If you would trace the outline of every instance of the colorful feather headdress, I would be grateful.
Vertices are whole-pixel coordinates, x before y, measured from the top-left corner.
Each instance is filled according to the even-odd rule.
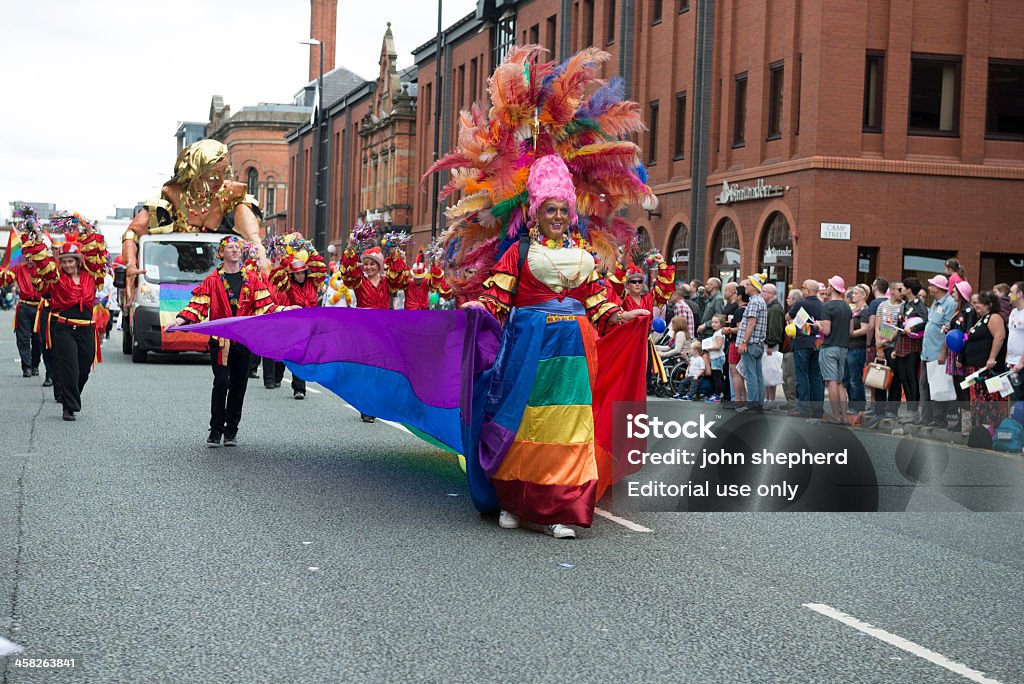
[[[603,262],[614,263],[619,244],[632,251],[636,243],[636,228],[615,213],[626,205],[639,203],[651,193],[639,155],[639,148],[626,137],[643,130],[640,104],[622,99],[623,85],[620,77],[604,82],[596,74],[610,55],[594,47],[582,50],[561,64],[539,61],[545,50],[537,46],[515,47],[489,80],[490,112],[474,104],[472,110],[461,112],[457,149],[435,163],[424,177],[449,169],[452,178],[441,193],[441,199],[459,191],[462,199],[445,211],[450,225],[441,237],[446,264],[452,271],[451,285],[463,292],[478,290],[501,255],[529,227],[527,181],[533,160],[552,154],[561,155],[572,175],[577,197],[578,233]]]

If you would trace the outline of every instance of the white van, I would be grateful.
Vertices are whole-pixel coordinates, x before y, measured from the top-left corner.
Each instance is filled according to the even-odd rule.
[[[166,328],[173,324],[176,314],[186,306],[191,297],[191,291],[218,266],[217,252],[220,240],[225,236],[219,233],[174,233],[144,235],[139,241],[139,266],[147,272],[128,279],[122,311],[128,315],[124,322],[122,351],[131,355],[134,363],[145,363],[149,351],[173,353],[186,351],[207,352],[209,336],[193,333],[167,332]]]

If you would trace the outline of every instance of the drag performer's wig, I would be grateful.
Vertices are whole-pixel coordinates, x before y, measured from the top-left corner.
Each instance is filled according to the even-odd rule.
[[[577,198],[572,176],[563,159],[557,155],[547,155],[539,158],[530,166],[527,188],[529,199],[528,217],[532,221],[536,221],[538,212],[543,204],[550,199],[564,200],[568,205],[569,213],[572,225],[576,223],[578,219],[576,207]]]
[[[227,160],[228,156],[228,149],[224,144],[216,140],[204,139],[185,147],[179,154],[174,166],[174,175],[170,182],[178,184],[186,185],[206,175],[217,165]]]

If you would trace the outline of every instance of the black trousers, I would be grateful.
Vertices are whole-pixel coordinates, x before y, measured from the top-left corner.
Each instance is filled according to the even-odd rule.
[[[17,309],[15,334],[23,371],[38,369],[41,357],[45,364],[47,377],[51,376],[50,363],[50,353],[45,348],[42,333],[32,333],[37,312],[37,308],[21,303]],[[44,325],[46,319],[42,319]]]
[[[264,357],[262,361],[263,367],[263,380],[265,387],[270,388],[282,382],[284,373],[286,367],[284,363],[279,361]],[[293,372],[292,377],[291,386],[293,393],[306,391],[306,382],[296,377]]]
[[[219,347],[218,341],[211,339],[210,344],[211,361],[214,378],[211,399],[211,413],[210,428],[214,431],[232,434],[236,432],[241,418],[243,403],[248,381],[248,375],[251,352],[245,346],[237,342],[231,342],[226,366],[218,365]]]
[[[52,377],[54,381],[55,396],[60,400],[65,410],[75,412],[82,410],[81,393],[87,381],[95,355],[95,334],[93,326],[76,326],[55,321],[51,322],[50,332],[52,341]]]
[[[912,352],[899,358],[894,356],[891,363],[895,374],[894,385],[897,381],[902,388],[908,409],[912,413],[917,413],[919,409],[919,386],[920,352]]]
[[[894,371],[894,375],[888,390],[873,388],[873,396],[875,404],[874,412],[876,416],[881,416],[885,415],[893,417],[897,416],[901,401],[902,389],[901,384]],[[884,357],[890,368],[894,368],[893,355],[893,350],[890,348],[884,348]]]

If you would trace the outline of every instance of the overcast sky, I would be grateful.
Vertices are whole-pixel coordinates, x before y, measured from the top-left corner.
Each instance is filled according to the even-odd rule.
[[[179,0],[170,3],[151,0],[5,0],[0,3],[0,26],[4,26],[0,65],[3,99],[0,132],[0,218],[9,218],[11,201],[48,202],[95,220],[113,214],[114,206],[128,207],[153,195],[170,175],[176,152],[175,132],[179,121],[207,121],[211,97],[219,93],[233,111],[263,102],[288,103],[307,80],[309,46],[297,44],[309,34],[309,2],[302,0]],[[339,0],[337,63],[370,80],[376,77],[380,49],[387,22],[391,21],[400,68],[413,64],[411,50],[434,37],[437,5],[429,0],[386,0],[382,2]],[[475,9],[476,0],[443,0],[443,21],[445,28]]]

